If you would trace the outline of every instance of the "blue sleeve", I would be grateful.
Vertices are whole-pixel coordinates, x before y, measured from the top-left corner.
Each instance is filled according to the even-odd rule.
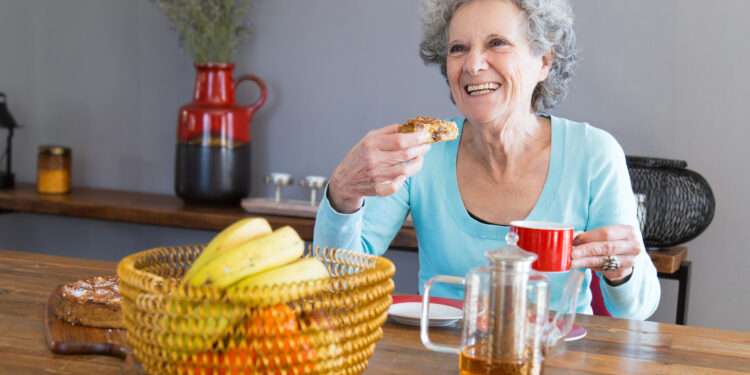
[[[409,211],[409,194],[411,179],[409,177],[399,191],[389,197],[366,197],[363,206],[357,211],[351,214],[345,214],[339,213],[332,208],[327,198],[328,194],[328,187],[326,187],[324,197],[321,202],[317,213],[314,230],[313,246],[325,246],[363,252],[376,255],[382,255],[387,249],[401,227]]]
[[[636,214],[636,204],[632,189],[624,152],[615,139],[604,131],[594,128],[590,128],[588,144],[589,178],[590,197],[587,230],[618,224],[626,224],[635,227],[638,237],[642,238]],[[660,298],[660,286],[654,265],[646,252],[642,251],[636,258],[632,275],[628,281],[618,286],[611,286],[601,277],[601,288],[607,309],[614,317],[642,320],[649,318],[657,308]]]

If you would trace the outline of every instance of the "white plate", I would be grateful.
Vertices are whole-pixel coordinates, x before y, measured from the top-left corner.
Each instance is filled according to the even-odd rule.
[[[402,303],[396,303],[392,304],[388,311],[389,315],[396,321],[403,324],[418,326],[420,325],[422,304],[418,302],[404,302]],[[445,326],[453,324],[462,318],[462,310],[452,306],[436,303],[430,303],[430,307],[429,326]]]

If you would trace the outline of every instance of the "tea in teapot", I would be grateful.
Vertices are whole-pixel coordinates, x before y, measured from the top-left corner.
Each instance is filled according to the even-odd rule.
[[[553,321],[548,319],[549,305],[549,280],[546,275],[532,270],[531,266],[538,256],[516,246],[518,235],[512,232],[506,236],[507,246],[486,252],[491,265],[477,267],[469,271],[465,278],[440,275],[433,277],[424,285],[421,327],[421,337],[424,344],[430,350],[460,354],[459,366],[461,375],[500,374],[536,375],[542,373],[544,358],[571,330],[576,315],[576,303],[584,275],[580,270],[572,271],[563,292],[562,304]],[[430,289],[435,282],[445,282],[465,285],[463,326],[460,347],[433,343],[429,339],[428,325]]]

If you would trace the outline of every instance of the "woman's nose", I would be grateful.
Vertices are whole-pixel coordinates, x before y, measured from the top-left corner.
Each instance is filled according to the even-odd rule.
[[[474,49],[468,53],[464,65],[464,69],[467,73],[472,74],[476,74],[482,71],[487,69],[487,62],[484,55],[483,51],[479,51],[476,49]]]

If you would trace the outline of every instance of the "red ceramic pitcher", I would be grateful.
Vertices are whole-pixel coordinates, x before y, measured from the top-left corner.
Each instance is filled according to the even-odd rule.
[[[176,194],[187,203],[196,203],[230,205],[236,204],[249,194],[251,125],[252,117],[255,111],[264,104],[267,96],[266,86],[259,77],[252,75],[243,75],[234,83],[232,76],[233,64],[214,63],[194,64],[197,71],[192,102],[179,108],[175,185]],[[237,106],[235,99],[235,90],[238,85],[247,80],[253,81],[260,87],[260,98],[251,106]]]

